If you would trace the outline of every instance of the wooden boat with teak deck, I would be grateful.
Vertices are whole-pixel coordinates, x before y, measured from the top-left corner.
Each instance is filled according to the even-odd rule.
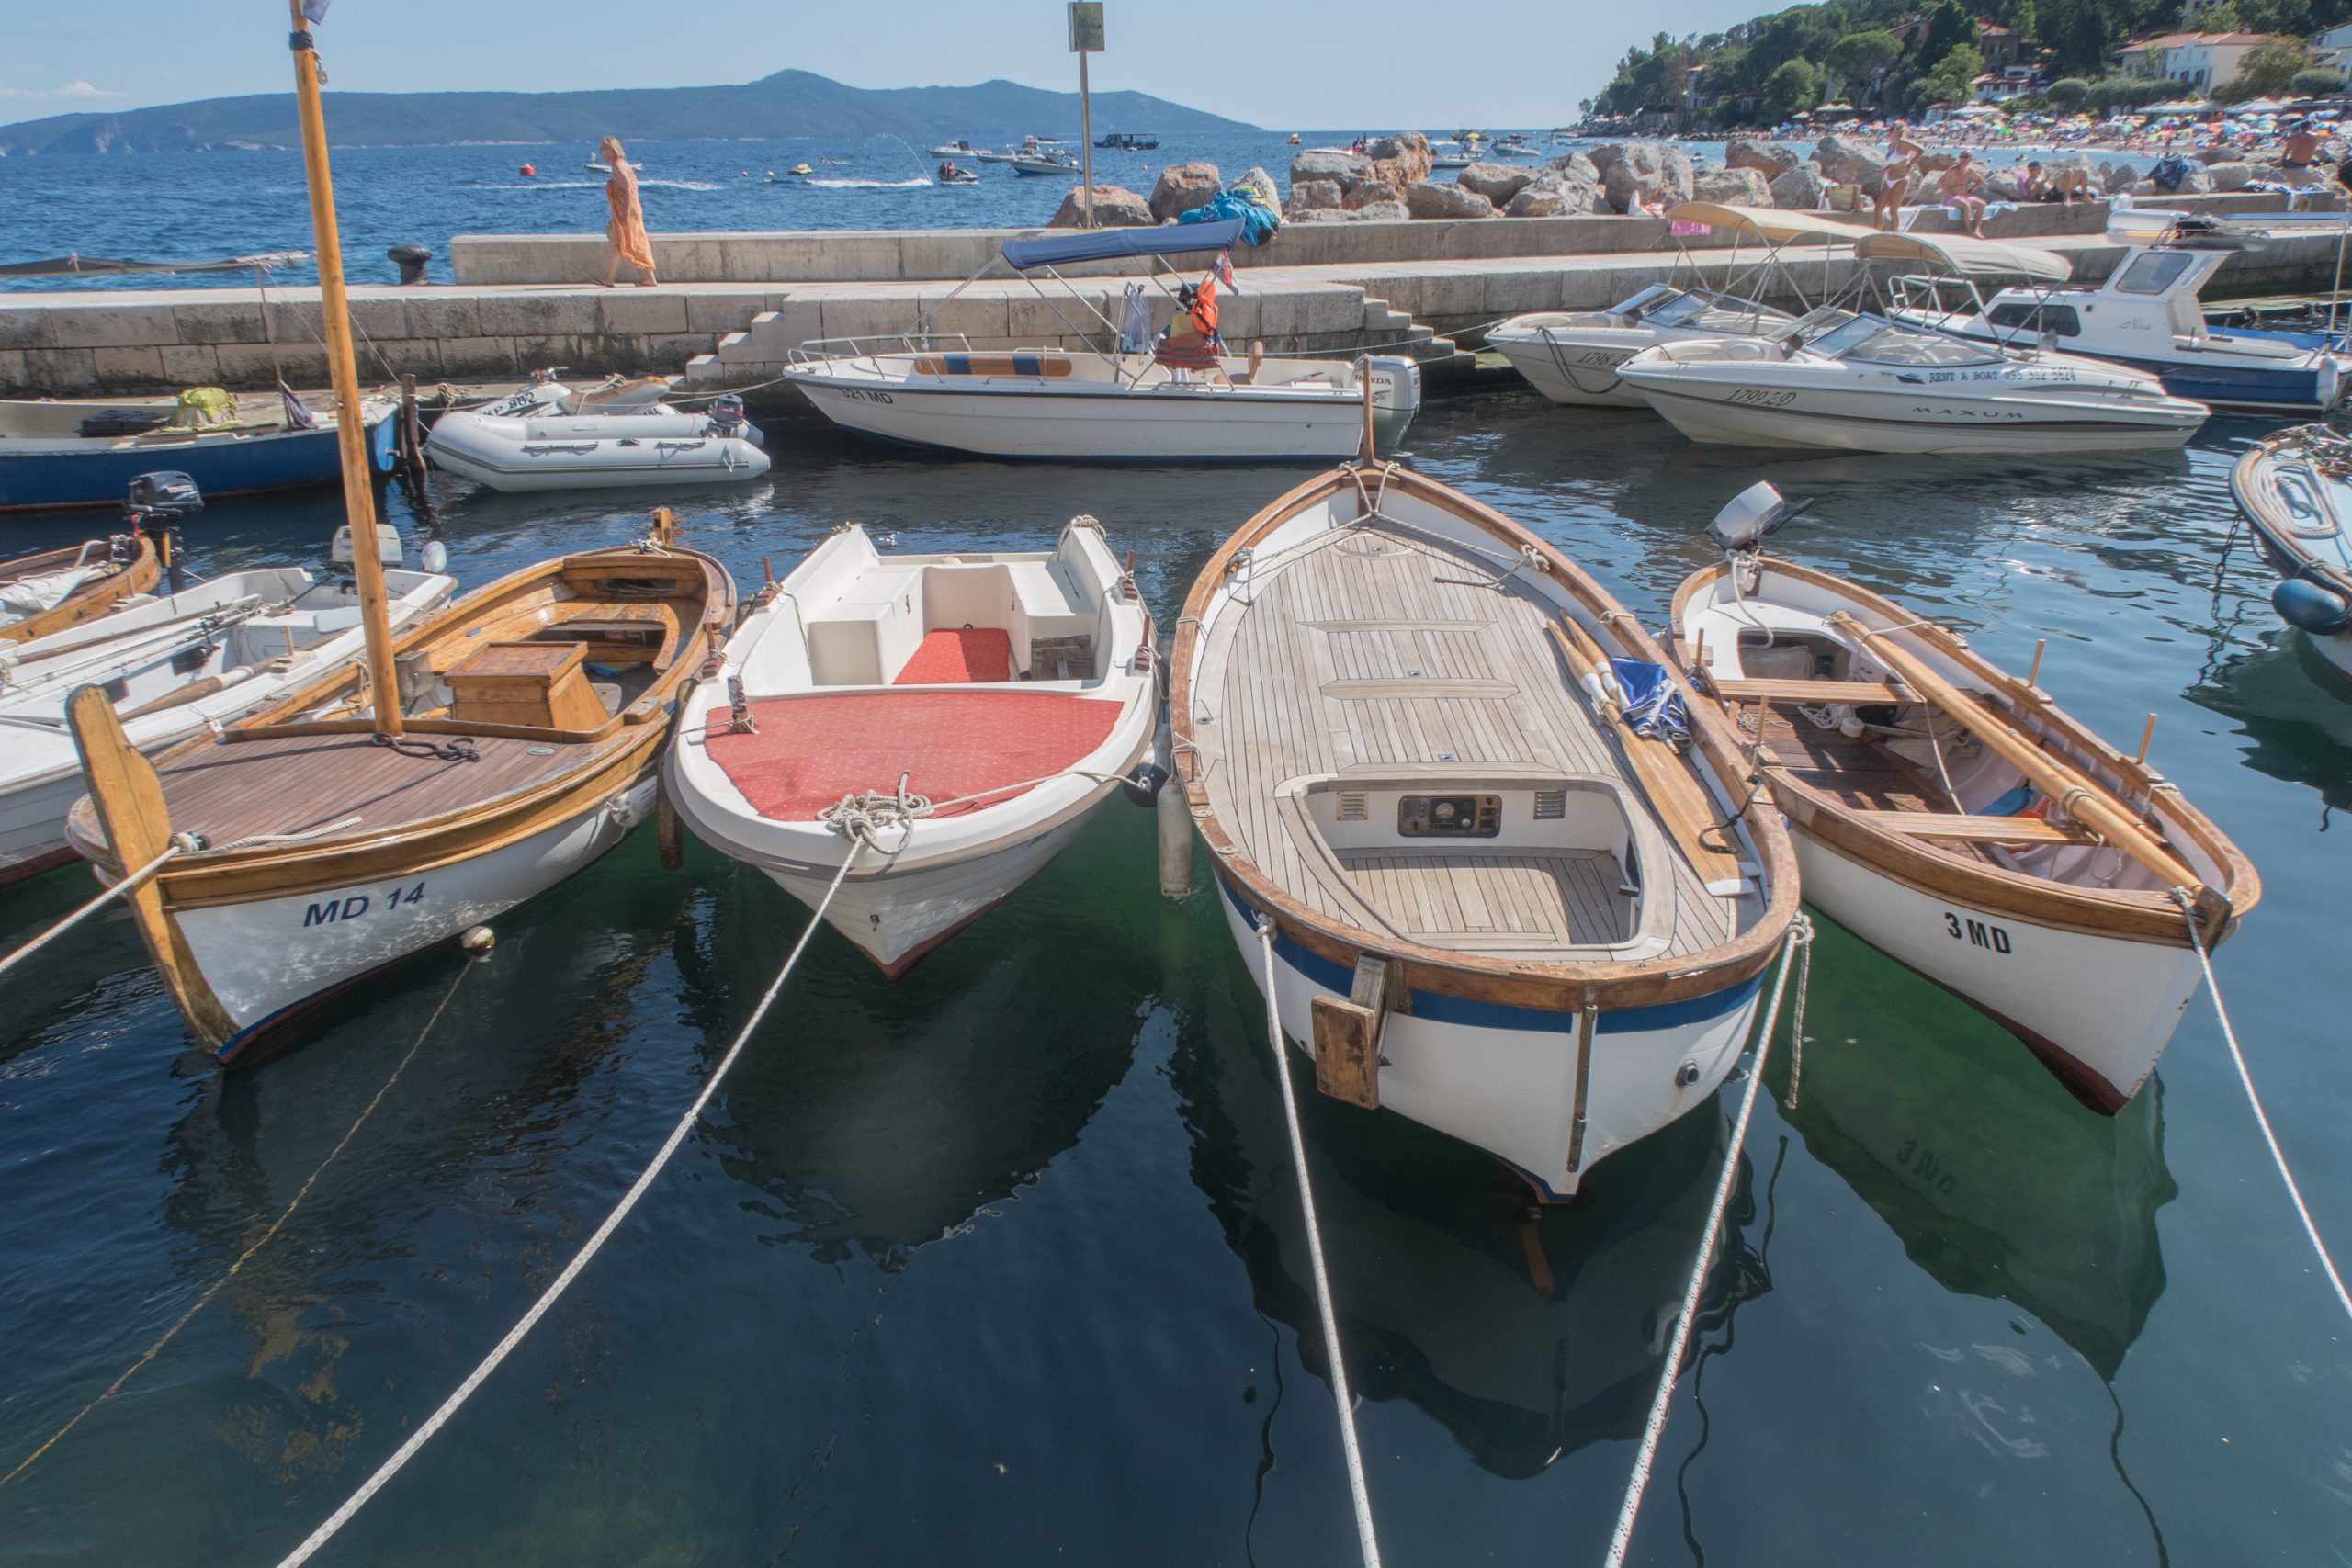
[[[462,932],[583,869],[652,810],[673,709],[733,611],[733,584],[715,559],[648,541],[645,546],[576,553],[511,574],[412,627],[390,645],[400,698],[396,727],[377,713],[366,671],[351,668],[309,684],[240,721],[145,759],[130,744],[100,688],[76,691],[69,708],[92,788],[68,819],[68,839],[108,883],[144,867],[183,834],[186,846],[131,900],[140,931],[189,1029],[225,1062],[269,1029],[358,977]]]
[[[1742,1054],[1766,969],[1798,906],[1794,855],[1775,813],[1743,803],[1744,761],[1728,724],[1685,692],[1661,649],[1588,574],[1517,523],[1444,486],[1403,470],[1349,466],[1295,489],[1255,516],[1210,558],[1183,607],[1170,668],[1175,753],[1233,935],[1255,982],[1268,983],[1259,926],[1272,922],[1274,1003],[1285,1033],[1309,1047],[1322,1090],[1361,1105],[1385,1107],[1485,1149],[1519,1168],[1545,1198],[1570,1196],[1599,1160],[1706,1102]],[[1636,734],[1623,717],[1632,689],[1689,704],[1689,744]]]
[[[153,542],[141,532],[0,561],[0,644],[27,642],[109,612],[126,599],[150,591],[160,578],[161,567]]]
[[[1685,580],[1673,598],[1673,634],[1699,684],[1737,724],[1794,836],[1806,898],[1853,933],[1968,1001],[2020,1037],[2084,1102],[2111,1115],[2142,1089],[2201,978],[2178,890],[2210,950],[2260,897],[2256,871],[2229,839],[2144,761],[2124,755],[2055,705],[2033,678],[2018,679],[1896,603],[1836,577],[1755,552],[1754,542],[1779,522],[1780,499],[1761,485],[1732,504],[1748,518],[1715,525],[1732,557]]]

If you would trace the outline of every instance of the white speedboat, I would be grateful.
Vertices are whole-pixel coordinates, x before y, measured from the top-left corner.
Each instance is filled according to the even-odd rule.
[[[763,871],[801,903],[816,908],[854,849],[858,855],[826,919],[891,978],[1012,894],[1065,847],[1149,750],[1158,707],[1150,616],[1091,517],[1070,523],[1051,552],[880,555],[862,527],[842,527],[757,602],[685,702],[665,770],[666,798],[700,839]]]
[[[614,387],[574,390],[544,377],[485,409],[447,412],[435,423],[424,447],[435,466],[503,492],[739,481],[757,479],[771,468],[760,432],[744,417],[740,399],[721,396],[702,412],[679,410],[662,400],[669,383],[652,376]]]
[[[1486,342],[1551,400],[1564,404],[1647,408],[1645,398],[1617,377],[1617,368],[1635,354],[1664,343],[1709,338],[1770,336],[1796,319],[1789,312],[1759,303],[1769,288],[1778,288],[1803,302],[1806,296],[1794,273],[1788,248],[1806,242],[1848,246],[1874,231],[1862,226],[1805,213],[1737,208],[1711,203],[1684,203],[1667,214],[1677,226],[1694,224],[1732,231],[1736,243],[1730,251],[1705,253],[1724,262],[1723,288],[1651,284],[1608,310],[1537,312],[1514,317],[1488,332]],[[1751,240],[1762,243],[1765,254],[1753,261],[1743,288],[1735,286],[1734,275],[1743,264],[1740,243]],[[1676,276],[1687,266],[1694,278],[1702,271],[1702,254],[1685,247],[1677,261]]]
[[[1798,908],[1795,861],[1776,813],[1747,803],[1749,765],[1720,714],[1689,711],[1668,657],[1592,578],[1536,536],[1469,497],[1400,468],[1349,466],[1297,487],[1253,517],[1207,560],[1180,616],[1170,671],[1174,750],[1230,931],[1253,984],[1269,987],[1262,930],[1272,936],[1271,991],[1284,1035],[1309,1047],[1323,1092],[1420,1122],[1508,1161],[1547,1200],[1572,1196],[1602,1158],[1708,1103],[1745,1048],[1763,975]]]
[[[926,313],[914,333],[888,344],[847,339],[812,342],[797,347],[783,377],[842,427],[881,441],[992,457],[1103,461],[1334,461],[1359,447],[1367,390],[1377,442],[1387,447],[1401,440],[1419,407],[1419,369],[1409,358],[1378,357],[1357,361],[1184,354],[1166,339],[1118,353],[1051,347],[985,353],[927,330],[953,292]],[[1238,240],[1240,219],[1150,229],[1115,229],[1004,243],[1001,254],[1017,270],[1046,270],[1063,263],[1226,250]],[[1068,296],[1114,340],[1125,334],[1073,289]]]
[[[1759,554],[1754,546],[1781,516],[1780,497],[1760,484],[1728,506],[1713,530],[1730,558],[1687,578],[1673,598],[1673,632],[1701,686],[1738,725],[1795,837],[1805,898],[1856,935],[1941,985],[2016,1032],[2086,1103],[2111,1115],[2141,1089],[2202,978],[2186,914],[2209,949],[2226,938],[2261,894],[2255,868],[2225,836],[2143,759],[2127,757],[2053,705],[2040,687],[1999,670],[1956,636],[1900,604],[1839,578]]]
[[[111,699],[130,744],[150,754],[254,710],[294,686],[314,681],[358,660],[366,648],[357,589],[347,576],[322,581],[299,567],[232,572],[169,592],[125,599],[112,614],[0,651],[0,886],[74,859],[65,833],[66,817],[85,785],[65,716],[67,697],[77,687],[96,684]],[[436,571],[388,570],[383,573],[390,624],[399,629],[443,604],[456,587],[453,578]],[[400,560],[396,536],[382,528],[384,559]]]
[[[1007,159],[1017,175],[1056,175],[1080,173],[1081,168],[1080,161],[1068,153],[1052,152],[1018,153]]]
[[[2243,455],[2233,472],[2233,493],[2240,512],[2253,529],[2263,557],[2282,578],[2270,595],[2273,608],[2285,622],[2300,630],[2335,671],[2352,682],[2352,538],[2346,530],[2352,514],[2352,442],[2329,426],[2314,424],[2278,432]]]
[[[930,155],[940,158],[953,160],[981,158],[984,154],[982,150],[961,139],[929,148]]]
[[[2269,234],[2184,214],[2135,209],[2119,216],[2109,235],[2132,246],[2123,261],[2098,285],[2010,287],[1948,310],[1934,291],[1939,279],[1896,279],[1890,318],[1929,325],[1984,342],[2034,344],[2120,364],[2156,376],[2169,393],[2215,407],[2285,415],[2324,416],[2352,391],[2352,354],[2328,334],[2209,326],[2199,299],[2200,290],[2233,255],[2266,243]]]

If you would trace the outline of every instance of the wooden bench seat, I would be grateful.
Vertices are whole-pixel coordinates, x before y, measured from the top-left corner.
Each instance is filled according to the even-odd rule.
[[[2099,841],[2078,827],[2058,827],[2032,816],[1984,816],[1894,810],[1856,810],[1849,814],[1865,826],[1919,838],[2001,844],[2090,843]]]
[[[1810,679],[1713,679],[1711,687],[1725,701],[1795,702],[1811,704],[1904,705],[1917,701],[1905,690],[1888,682],[1849,681]]]

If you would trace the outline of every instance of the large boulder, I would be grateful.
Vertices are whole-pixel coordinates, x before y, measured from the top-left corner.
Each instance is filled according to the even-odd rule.
[[[1772,206],[1770,187],[1764,175],[1754,167],[1717,168],[1713,166],[1695,170],[1692,180],[1692,199],[1725,205],[1760,208]]]
[[[1454,183],[1464,190],[1474,192],[1494,205],[1505,204],[1537,179],[1538,171],[1493,162],[1475,162],[1457,173]]]
[[[1795,210],[1819,210],[1826,200],[1826,185],[1817,164],[1807,161],[1799,164],[1771,180],[1769,188],[1772,207]]]
[[[1215,164],[1195,162],[1170,165],[1161,170],[1149,198],[1149,208],[1156,220],[1166,223],[1209,202],[1224,186],[1221,174]]]
[[[2133,166],[2120,159],[2106,164],[2099,174],[2100,186],[2106,194],[2112,195],[2131,191],[2138,177]]]
[[[1348,215],[1351,220],[1404,221],[1410,220],[1414,215],[1401,200],[1387,199],[1370,202],[1351,211]]]
[[[1404,192],[1405,203],[1414,219],[1486,219],[1498,216],[1496,206],[1486,196],[1454,184],[1431,184],[1425,182],[1406,186]]]
[[[1939,174],[1956,165],[1958,162],[1957,154],[1948,150],[1931,149],[1917,157],[1915,166],[1920,173],[1932,175]]]
[[[1152,226],[1157,221],[1146,198],[1131,190],[1113,186],[1096,185],[1092,189],[1094,227]],[[1057,229],[1082,227],[1081,187],[1073,186],[1046,226]]]
[[[1293,182],[1283,210],[1286,219],[1296,219],[1313,212],[1343,210],[1343,187],[1335,180],[1317,179]]]
[[[1398,189],[1386,181],[1378,179],[1366,179],[1347,187],[1342,203],[1351,210],[1357,210],[1375,203],[1391,203],[1400,201]]]
[[[1333,149],[1309,149],[1295,156],[1289,177],[1294,186],[1302,181],[1326,180],[1340,184],[1343,188],[1371,176],[1371,161],[1365,157]]]
[[[1725,164],[1732,168],[1751,168],[1763,175],[1769,184],[1781,174],[1797,166],[1801,159],[1793,150],[1777,144],[1737,137],[1727,143],[1725,151]]]
[[[1823,138],[1815,149],[1814,161],[1818,164],[1826,181],[1835,184],[1855,184],[1872,193],[1879,188],[1886,162],[1882,155],[1866,144],[1834,132]]]
[[[1367,146],[1374,166],[1373,175],[1399,188],[1428,180],[1433,165],[1433,155],[1426,136],[1418,131],[1406,131],[1374,139]]]
[[[2210,180],[2211,190],[2225,193],[2240,190],[2254,177],[2252,166],[2243,161],[2211,164],[2205,171]]]
[[[1691,198],[1693,167],[1689,155],[1677,147],[1663,142],[1632,142],[1614,149],[1615,155],[1603,164],[1597,152],[1593,161],[1598,169],[1611,206],[1620,212],[1633,213],[1683,202]]]
[[[1237,191],[1250,190],[1258,192],[1267,203],[1279,206],[1283,199],[1281,187],[1271,174],[1261,166],[1253,165],[1229,187]]]
[[[2019,201],[2027,197],[2027,175],[2021,166],[1993,171],[1987,175],[1981,194],[1992,200]]]
[[[1507,217],[1578,216],[1611,210],[1600,172],[1592,159],[1577,152],[1552,161],[1535,175],[1533,182],[1515,194],[1504,207]]]

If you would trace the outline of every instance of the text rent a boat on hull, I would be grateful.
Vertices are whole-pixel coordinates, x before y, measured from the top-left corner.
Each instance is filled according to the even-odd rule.
[[[929,329],[948,300],[928,311],[914,334],[888,345],[842,339],[802,344],[784,375],[829,418],[850,431],[879,440],[988,457],[1093,461],[1202,461],[1335,460],[1354,452],[1359,442],[1361,380],[1369,378],[1381,445],[1400,442],[1420,404],[1419,367],[1408,359],[1383,357],[1356,362],[1226,355],[1196,326],[1214,323],[1215,279],[1196,286],[1206,306],[1179,307],[1170,335],[1152,342],[1146,295],[1135,286],[1122,322],[1114,323],[1053,268],[1082,262],[1228,251],[1241,237],[1241,219],[1150,229],[1116,229],[1005,242],[1002,258],[1024,276],[1042,269],[1061,287],[1056,295],[1029,281],[1057,312],[1069,302],[1079,313],[1067,321],[1070,336],[1101,335],[1119,351],[1049,347],[975,353],[959,338],[938,336]]]
[[[881,555],[860,526],[840,529],[780,583],[764,590],[712,670],[688,697],[668,767],[668,801],[701,839],[761,869],[801,902],[816,908],[854,850],[858,855],[826,919],[892,978],[1007,897],[1060,852],[1149,748],[1158,706],[1149,615],[1091,517],[1071,522],[1052,551]]]
[[[130,741],[103,688],[81,686],[67,705],[91,792],[69,818],[69,840],[107,881],[146,878],[128,897],[141,936],[189,1030],[224,1060],[350,980],[454,936],[561,881],[609,848],[652,807],[671,712],[713,633],[732,619],[732,586],[716,561],[656,539],[642,547],[574,553],[512,574],[393,637],[359,426],[342,426],[344,491],[368,651],[364,665],[302,684],[254,714],[146,759]],[[339,405],[356,407],[358,395],[313,52],[300,0],[291,0],[298,94],[322,287],[328,360]]]
[[[1742,803],[1746,766],[1720,714],[1691,710],[1687,746],[1634,733],[1623,703],[1662,733],[1674,729],[1685,689],[1657,645],[1587,574],[1513,522],[1448,488],[1402,470],[1347,468],[1303,484],[1254,517],[1211,558],[1187,598],[1170,669],[1177,756],[1232,932],[1254,981],[1266,985],[1259,923],[1273,922],[1275,999],[1284,1032],[1309,1048],[1324,1091],[1424,1122],[1507,1160],[1549,1198],[1571,1195],[1600,1158],[1707,1101],[1743,1050],[1764,971],[1797,907],[1795,861],[1776,813]]]
[[[2346,530],[2352,514],[2352,442],[2329,426],[2313,424],[2278,432],[2250,448],[2234,467],[2232,482],[2236,505],[2251,527],[2265,560],[2282,577],[2270,595],[2274,610],[2290,625],[2298,628],[2335,671],[2352,682],[2352,538]]]
[[[306,570],[290,566],[242,571],[118,601],[112,613],[0,650],[0,886],[73,860],[65,834],[67,814],[85,786],[64,711],[70,693],[85,685],[98,687],[114,705],[130,744],[152,754],[214,725],[229,721],[362,656],[366,645],[356,581],[347,579],[322,581]],[[401,627],[445,603],[456,585],[450,577],[433,571],[386,571],[388,620]],[[133,513],[142,525],[164,525],[200,508],[192,487],[180,482],[171,499]],[[335,559],[348,560],[339,538]]]
[[[2075,453],[2176,447],[2184,443],[2207,416],[2205,406],[2166,395],[2155,378],[2126,367],[2036,347],[1984,344],[1928,327],[1826,307],[1770,336],[1685,341],[1648,350],[1625,362],[1618,373],[1686,436],[1705,444],[1899,453]],[[2064,279],[2071,265],[2052,253],[2003,243],[1878,232],[1856,243],[1860,259],[1934,260],[1967,275],[2015,274]]]
[[[1702,224],[1735,234],[1735,247],[1725,254],[1724,288],[1714,290],[1701,286],[1702,260],[1685,245],[1676,260],[1676,277],[1688,266],[1691,280],[1688,288],[1670,280],[1650,285],[1605,311],[1539,311],[1512,318],[1488,332],[1486,342],[1554,403],[1647,409],[1643,394],[1623,381],[1616,372],[1632,355],[1668,342],[1771,335],[1796,320],[1789,312],[1759,303],[1766,288],[1777,284],[1804,301],[1793,248],[1811,242],[1824,245],[1824,275],[1817,296],[1830,293],[1827,246],[1849,246],[1875,231],[1863,226],[1806,213],[1685,202],[1667,214],[1676,225]],[[1734,277],[1741,263],[1739,243],[1758,240],[1766,249],[1744,280]]]
[[[2003,672],[1949,631],[1856,584],[1756,552],[1755,543],[1785,514],[1779,497],[1762,484],[1732,502],[1714,527],[1730,558],[1685,580],[1673,599],[1673,635],[1709,694],[1736,719],[1795,837],[1806,898],[1858,936],[1952,991],[2019,1035],[2084,1101],[2110,1114],[2142,1089],[2201,978],[2187,917],[2210,950],[2259,898],[2259,877],[2234,844],[2143,761],[2120,753],[2052,703],[2039,686]]]

